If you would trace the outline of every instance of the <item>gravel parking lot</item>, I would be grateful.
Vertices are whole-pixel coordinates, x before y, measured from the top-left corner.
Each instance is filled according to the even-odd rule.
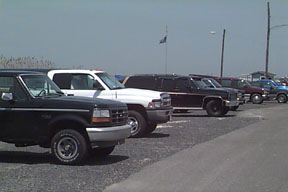
[[[207,116],[205,111],[194,111],[190,113],[180,113],[174,114],[173,120],[168,123],[159,125],[156,131],[144,138],[128,139],[124,145],[118,146],[110,156],[104,159],[91,158],[82,166],[64,166],[55,164],[49,150],[36,147],[17,148],[12,145],[0,142],[0,191],[102,191],[107,186],[113,183],[123,180],[132,174],[138,171],[145,166],[162,159],[184,149],[212,139],[219,136],[243,127],[261,120],[258,116],[252,116],[246,111],[250,109],[255,109],[264,110],[279,104],[275,102],[266,102],[261,105],[246,104],[240,107],[238,111],[234,112],[229,112],[227,116],[220,118],[212,118]]]

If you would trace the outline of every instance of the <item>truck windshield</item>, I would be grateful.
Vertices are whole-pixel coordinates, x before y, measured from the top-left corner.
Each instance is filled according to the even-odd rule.
[[[250,87],[252,86],[248,81],[244,80],[242,80],[243,84]]]
[[[109,88],[109,89],[113,90],[114,89],[122,89],[126,87],[123,85],[115,78],[106,73],[95,73],[95,75],[99,77]]]
[[[271,84],[275,85],[273,86],[276,87],[280,86],[278,83],[273,80],[271,80]]]
[[[202,79],[194,79],[194,81],[197,87],[202,88],[210,88],[202,81],[200,80]]]
[[[31,94],[35,97],[49,96],[54,95],[63,95],[63,92],[61,92],[60,88],[51,80],[46,76],[42,75],[22,75],[21,77],[26,86]]]
[[[216,88],[222,88],[222,84],[221,86],[215,79],[211,78],[209,78],[209,79]]]

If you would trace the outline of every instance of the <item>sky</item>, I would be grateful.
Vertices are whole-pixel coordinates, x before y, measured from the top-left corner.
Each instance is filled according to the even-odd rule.
[[[87,69],[102,69],[113,75],[118,74],[127,75],[149,73],[165,73],[166,63],[166,47],[167,49],[167,73],[173,73],[185,75],[192,73],[201,74],[220,75],[220,67],[223,30],[226,30],[225,40],[223,76],[237,77],[243,74],[265,70],[265,60],[267,25],[267,1],[261,0],[24,0],[0,0],[0,55],[7,57],[31,57],[42,58],[52,61],[57,68],[71,68],[77,66]],[[279,77],[288,76],[288,26],[271,29],[269,63],[269,72],[275,73]],[[288,0],[270,0],[271,27],[288,23]],[[168,29],[167,43],[159,44],[159,41],[166,35],[166,25]],[[211,31],[217,32],[213,35]]]

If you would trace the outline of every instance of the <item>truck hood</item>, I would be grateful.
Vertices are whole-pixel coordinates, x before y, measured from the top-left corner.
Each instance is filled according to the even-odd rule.
[[[117,91],[117,95],[120,96],[130,96],[128,97],[132,96],[139,97],[144,97],[156,99],[160,99],[161,92],[150,90],[143,89],[131,88],[127,88],[123,89],[118,89]]]
[[[105,108],[127,108],[127,105],[121,102],[113,100],[103,99],[97,98],[93,98],[73,96],[62,96],[58,97],[45,97],[36,99],[40,102],[43,101],[43,103],[47,104],[47,107],[55,108],[56,107],[66,108],[85,109],[93,109],[94,107]]]
[[[210,95],[221,96],[225,98],[227,98],[228,94],[228,93],[232,93],[232,91],[231,90],[227,90],[224,88],[207,88],[203,89],[199,89],[201,90],[198,92]]]
[[[288,90],[288,86],[277,86],[278,89],[283,89]]]

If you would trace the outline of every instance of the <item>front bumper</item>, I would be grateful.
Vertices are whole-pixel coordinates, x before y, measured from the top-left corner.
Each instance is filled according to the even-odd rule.
[[[225,108],[226,107],[230,107],[239,106],[240,102],[237,100],[233,100],[235,101],[224,101]]]
[[[108,127],[86,128],[91,145],[95,144],[96,145],[99,147],[113,146],[114,145],[124,143],[124,140],[129,137],[130,137],[131,133],[131,126],[127,124],[127,125],[118,126],[112,127]]]
[[[172,106],[171,108],[165,109],[147,109],[147,113],[148,121],[151,123],[165,123],[170,120],[171,120],[172,114]]]

